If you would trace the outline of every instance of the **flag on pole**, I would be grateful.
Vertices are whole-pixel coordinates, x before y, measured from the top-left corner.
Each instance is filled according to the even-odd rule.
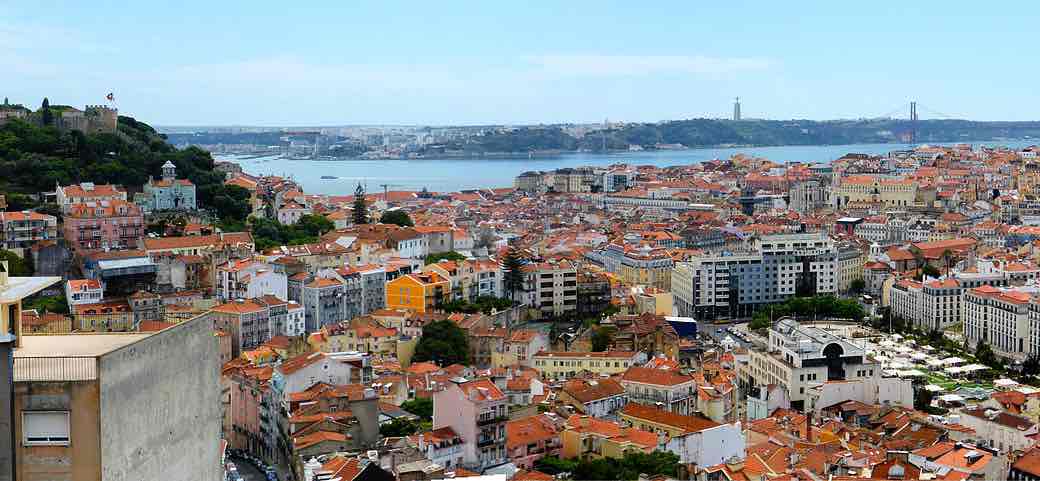
[[[111,102],[115,101],[114,100],[114,94],[111,92],[107,94],[106,99]]]

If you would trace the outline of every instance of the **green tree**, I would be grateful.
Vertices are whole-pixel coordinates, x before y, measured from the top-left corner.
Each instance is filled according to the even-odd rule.
[[[367,206],[365,198],[365,191],[362,185],[359,183],[356,189],[353,204],[353,219],[355,224],[360,225],[369,223],[369,219],[367,211]]]
[[[932,392],[922,387],[915,390],[914,399],[914,408],[919,411],[928,412],[931,408],[931,404],[934,396]]]
[[[383,224],[394,224],[403,227],[412,227],[414,224],[408,213],[402,210],[393,210],[384,212],[380,218],[379,222]]]
[[[503,287],[506,292],[515,303],[516,299],[516,294],[523,290],[524,278],[524,274],[522,269],[525,262],[521,257],[519,252],[516,248],[511,246],[502,260],[503,278]]]
[[[413,420],[401,418],[398,418],[380,426],[380,435],[383,437],[398,437],[409,436],[415,434],[421,430],[421,424],[418,422]]]
[[[52,126],[54,123],[53,113],[50,107],[49,99],[45,97],[42,102],[41,109],[41,121],[44,126]]]
[[[653,476],[661,475],[673,478],[678,476],[678,456],[668,451],[656,451],[649,453],[637,452],[625,454],[621,459],[607,458],[582,460],[578,462],[571,472],[572,479],[581,480],[607,479],[624,480],[635,480],[642,474]]]
[[[862,279],[854,279],[850,284],[850,291],[856,293],[860,293],[864,291],[865,287],[865,281]]]
[[[1003,368],[1003,363],[996,355],[990,346],[984,343],[979,343],[976,349],[975,356],[978,362],[985,365],[998,370]]]
[[[922,277],[920,278],[926,277],[938,278],[941,274],[938,269],[933,266],[929,264],[924,264],[921,270]]]
[[[38,203],[30,196],[22,193],[14,192],[6,193],[7,211],[20,211],[33,209]]]
[[[513,306],[513,302],[508,299],[503,299],[490,296],[479,296],[472,302],[465,300],[453,300],[441,306],[442,311],[452,313],[456,312],[467,313],[478,313],[491,314],[495,312],[507,309]]]
[[[573,472],[578,465],[578,461],[569,459],[562,459],[557,456],[546,456],[535,462],[535,469],[541,472],[555,476],[561,473],[566,473]],[[610,479],[608,478],[599,478],[602,479]]]
[[[1033,354],[1026,358],[1022,365],[1022,373],[1024,376],[1031,377],[1035,376],[1040,375],[1040,358],[1037,354]]]
[[[299,231],[309,236],[318,237],[334,229],[335,227],[332,221],[320,215],[309,214],[300,217],[294,227]]]
[[[60,294],[53,296],[35,296],[28,299],[23,302],[23,309],[29,310],[34,308],[39,312],[47,312],[65,314],[69,314],[69,307],[66,298]]]
[[[436,263],[442,260],[446,260],[459,262],[465,260],[466,260],[466,256],[454,251],[445,252],[427,255],[425,262],[427,265]]]
[[[403,402],[400,407],[404,410],[419,417],[424,421],[431,421],[432,419],[434,406],[432,398],[425,397],[417,397],[417,398]]]
[[[591,336],[591,350],[594,352],[602,352],[607,350],[613,341],[613,331],[610,327],[602,326],[604,327],[599,327],[594,330]]]
[[[33,273],[33,266],[24,259],[20,257],[15,253],[11,251],[0,249],[0,261],[8,261],[8,276],[17,277],[31,276]]]
[[[423,327],[423,332],[413,357],[413,362],[431,361],[440,366],[447,366],[453,364],[468,364],[469,352],[468,340],[465,331],[453,322],[449,320],[441,320],[432,322]]]

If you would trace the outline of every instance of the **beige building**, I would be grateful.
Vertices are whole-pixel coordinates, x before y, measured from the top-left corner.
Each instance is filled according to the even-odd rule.
[[[917,193],[917,184],[910,179],[899,177],[889,177],[866,175],[852,175],[841,178],[840,183],[834,189],[832,198],[838,207],[842,207],[850,203],[879,203],[887,206],[906,207],[914,204]]]
[[[533,368],[539,372],[543,379],[569,379],[583,372],[587,372],[597,375],[612,375],[625,372],[629,367],[638,364],[643,358],[641,353],[626,351],[588,352],[548,352],[544,351],[536,354],[532,358]]]
[[[528,264],[523,267],[525,275],[524,289],[527,296],[526,304],[537,310],[543,318],[558,317],[577,309],[577,271],[574,265],[566,260],[556,263],[545,262]]]
[[[838,247],[837,264],[836,262],[837,290],[841,293],[847,293],[851,288],[852,283],[857,280],[863,280],[863,270],[868,258],[866,251],[855,246],[850,245]]]

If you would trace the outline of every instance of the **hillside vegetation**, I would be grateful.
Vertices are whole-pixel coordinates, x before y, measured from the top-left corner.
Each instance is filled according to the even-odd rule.
[[[140,190],[150,177],[159,177],[163,163],[171,160],[177,168],[177,176],[195,182],[200,208],[210,208],[220,219],[242,222],[248,213],[248,192],[236,186],[224,186],[224,173],[214,170],[214,160],[208,152],[197,148],[176,149],[151,127],[130,117],[121,116],[117,133],[86,133],[76,130],[66,131],[14,119],[0,126],[0,193],[34,193],[54,190],[55,186],[86,182],[123,185],[131,192]]]

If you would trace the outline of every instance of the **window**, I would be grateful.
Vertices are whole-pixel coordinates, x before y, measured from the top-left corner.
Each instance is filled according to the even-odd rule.
[[[24,446],[68,446],[70,440],[69,413],[65,411],[23,411],[22,416],[22,427]]]

